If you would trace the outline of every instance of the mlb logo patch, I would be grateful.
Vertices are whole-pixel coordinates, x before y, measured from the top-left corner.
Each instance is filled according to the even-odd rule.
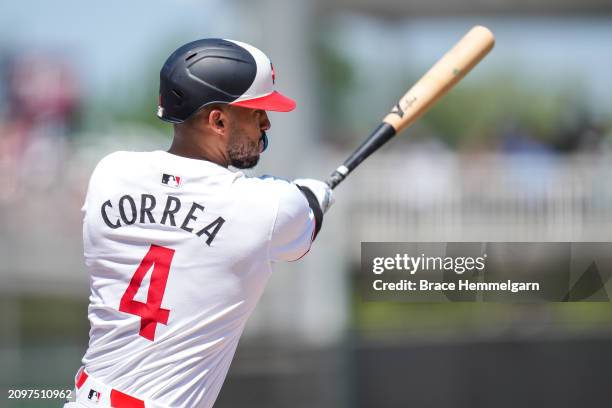
[[[180,187],[182,179],[180,176],[173,175],[163,173],[161,183],[164,185],[171,187],[176,188]]]
[[[98,400],[100,399],[101,393],[93,389],[90,389],[88,396],[88,400],[89,400],[96,403],[100,401]]]

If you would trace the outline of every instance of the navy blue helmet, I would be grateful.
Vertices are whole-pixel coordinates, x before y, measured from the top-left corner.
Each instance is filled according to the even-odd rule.
[[[273,90],[275,73],[271,62],[263,52],[252,46],[238,41],[210,38],[191,42],[180,47],[168,57],[160,72],[159,104],[157,114],[162,120],[174,123],[181,123],[203,107],[215,103],[223,103],[255,109],[278,111],[289,111],[295,108],[295,101]]]

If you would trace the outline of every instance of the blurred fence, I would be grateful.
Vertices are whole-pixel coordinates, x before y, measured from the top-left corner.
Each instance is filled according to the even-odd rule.
[[[350,225],[359,241],[604,241],[612,238],[609,228],[612,224],[612,162],[607,156],[593,155],[558,156],[554,155],[525,155],[477,154],[463,155],[440,153],[394,152],[374,157],[355,173],[354,179],[345,182],[350,191]]]

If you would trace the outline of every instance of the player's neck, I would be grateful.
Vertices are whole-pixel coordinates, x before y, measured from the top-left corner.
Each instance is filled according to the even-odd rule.
[[[227,168],[229,163],[221,149],[217,149],[204,143],[197,144],[186,142],[185,138],[175,133],[175,134],[172,144],[168,150],[169,153],[183,157],[194,159],[209,161]]]

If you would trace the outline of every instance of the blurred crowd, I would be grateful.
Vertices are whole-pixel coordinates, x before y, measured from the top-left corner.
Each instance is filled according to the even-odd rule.
[[[68,152],[70,137],[78,126],[83,100],[78,75],[70,62],[50,55],[26,52],[5,57],[1,65],[0,134],[0,202],[20,201],[21,197],[29,191],[45,192],[61,182]]]

